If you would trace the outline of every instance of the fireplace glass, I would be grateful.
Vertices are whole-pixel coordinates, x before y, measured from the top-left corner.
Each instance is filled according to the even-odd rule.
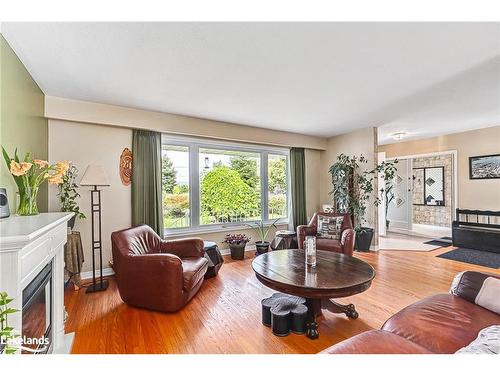
[[[22,350],[22,354],[30,354],[35,353],[42,354],[47,353],[50,347],[52,312],[52,263],[49,263],[33,280],[23,291],[22,324],[22,336],[24,340],[23,346],[32,350]]]

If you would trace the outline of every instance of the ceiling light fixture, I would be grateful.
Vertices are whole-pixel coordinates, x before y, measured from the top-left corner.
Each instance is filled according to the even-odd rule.
[[[403,138],[407,136],[407,133],[405,132],[394,132],[396,133],[392,133],[391,136],[394,140],[398,140],[398,141],[403,139]]]

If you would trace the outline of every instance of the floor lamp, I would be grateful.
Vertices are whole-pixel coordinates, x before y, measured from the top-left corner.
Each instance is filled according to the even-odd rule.
[[[101,165],[88,165],[80,183],[81,186],[93,186],[93,188],[90,192],[91,196],[91,212],[92,234],[92,257],[93,279],[93,283],[86,289],[86,293],[90,293],[107,290],[108,285],[108,281],[103,279],[102,249],[101,230],[101,190],[97,188],[100,186],[110,186],[108,179],[104,170]],[[95,254],[97,250],[99,252],[100,266],[100,276],[98,282],[96,279]]]

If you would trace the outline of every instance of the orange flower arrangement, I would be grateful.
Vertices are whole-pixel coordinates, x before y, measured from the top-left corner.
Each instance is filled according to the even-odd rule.
[[[63,177],[67,172],[69,168],[69,161],[61,161],[51,165],[47,161],[39,159],[31,159],[30,153],[27,153],[22,161],[18,157],[16,148],[14,155],[11,159],[3,147],[2,148],[3,155],[8,168],[14,179],[18,187],[20,198],[19,206],[17,212],[20,215],[34,215],[38,214],[38,210],[36,200],[38,194],[39,186],[47,179],[49,183],[57,185],[63,183]]]

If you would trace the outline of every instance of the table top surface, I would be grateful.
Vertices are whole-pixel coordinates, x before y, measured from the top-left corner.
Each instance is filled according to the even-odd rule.
[[[375,276],[375,271],[371,265],[357,258],[333,252],[317,250],[317,263],[315,267],[306,266],[304,250],[292,249],[286,249],[263,254],[257,257],[252,263],[252,267],[258,279],[267,286],[273,289],[294,295],[314,298],[318,297],[338,297],[349,296],[367,290]]]

